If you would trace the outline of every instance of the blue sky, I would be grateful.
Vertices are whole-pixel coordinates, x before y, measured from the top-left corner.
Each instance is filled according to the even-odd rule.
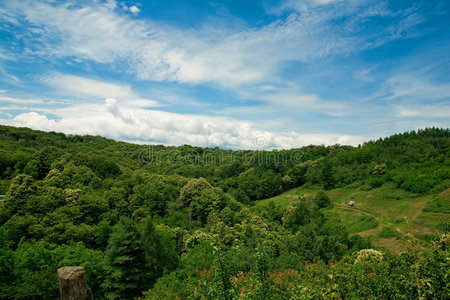
[[[450,1],[292,0],[248,0],[94,1],[0,1],[0,124],[29,127],[35,129],[75,134],[91,134],[140,143],[176,145],[184,144],[237,149],[291,148],[311,144],[358,144],[368,140],[408,130],[433,126],[450,127]]]

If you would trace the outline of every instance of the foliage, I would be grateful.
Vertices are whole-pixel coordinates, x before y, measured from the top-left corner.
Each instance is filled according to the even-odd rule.
[[[256,269],[250,272],[239,271],[229,277],[229,298],[234,299],[392,299],[410,299],[419,297],[415,279],[413,250],[409,250],[398,256],[370,249],[366,249],[347,257],[335,264],[327,264],[320,262],[309,264],[299,264],[290,268],[278,271],[269,271],[266,276],[261,277]],[[448,295],[449,258],[448,237],[444,236],[430,249],[426,249],[417,253],[419,268],[420,289],[423,299],[446,299]],[[220,266],[212,264],[211,268],[198,272],[198,277],[185,279],[182,290],[174,289],[165,290],[165,298],[175,298],[185,294],[187,299],[207,299],[222,289],[220,282],[215,279],[214,274],[220,270]],[[147,296],[154,296],[151,290]]]
[[[313,200],[316,205],[320,208],[324,208],[330,206],[331,204],[329,197],[327,195],[324,191],[319,191],[316,195]]]
[[[437,196],[431,201],[430,201],[424,209],[424,211],[428,212],[443,213],[450,213],[450,198],[442,198],[438,196]]]
[[[105,291],[105,296],[109,299],[129,299],[141,296],[142,291],[149,283],[149,277],[145,276],[152,271],[152,266],[146,265],[146,249],[142,242],[140,233],[131,219],[122,217],[115,227],[108,242],[108,246],[106,250],[104,264],[105,276],[105,280],[102,286]]]
[[[381,260],[363,260],[355,265],[359,250],[373,247],[365,238],[351,234],[382,226],[377,237],[403,240],[399,233],[356,205],[350,212],[356,217],[341,220],[332,214],[335,208],[345,211],[336,189],[343,193],[365,190],[369,193],[382,192],[371,205],[383,205],[407,195],[428,203],[424,210],[439,215],[441,226],[432,229],[444,231],[448,228],[448,189],[450,185],[450,130],[431,128],[399,134],[358,146],[307,146],[299,149],[266,151],[236,151],[185,146],[175,147],[134,145],[98,137],[48,133],[22,128],[0,126],[0,191],[6,195],[0,195],[0,299],[58,298],[56,268],[68,265],[78,265],[86,267],[88,282],[96,298],[124,299],[141,296],[144,291],[149,299],[183,299],[220,298],[224,299],[389,298],[409,299],[417,297],[419,288],[425,298],[445,298],[448,288],[448,237],[432,245],[424,243],[419,251],[408,251],[399,255],[383,251]],[[286,200],[279,197],[266,200],[288,190]],[[296,193],[298,186],[309,191],[304,194]]]

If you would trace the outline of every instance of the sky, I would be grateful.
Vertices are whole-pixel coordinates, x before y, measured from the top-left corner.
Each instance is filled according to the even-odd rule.
[[[378,0],[222,0],[72,1],[0,0],[0,124],[73,134],[92,134],[134,143],[176,145],[186,144],[227,149],[287,149],[312,144],[358,144],[397,133],[427,127],[450,127],[450,1]]]

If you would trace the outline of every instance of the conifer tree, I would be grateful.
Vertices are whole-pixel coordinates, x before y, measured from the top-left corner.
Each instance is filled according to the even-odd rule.
[[[145,255],[141,239],[139,232],[131,218],[123,217],[115,227],[113,232],[109,240],[104,263],[105,276],[105,280],[102,286],[105,290],[105,294],[108,299],[132,299],[141,296],[142,292],[149,288],[146,283],[147,280]]]

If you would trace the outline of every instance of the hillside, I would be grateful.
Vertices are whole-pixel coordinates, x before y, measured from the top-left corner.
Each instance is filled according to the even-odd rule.
[[[172,147],[136,145],[94,136],[77,136],[19,128],[0,126],[0,284],[0,299],[54,298],[58,296],[56,268],[67,265],[80,265],[86,267],[89,284],[97,298],[130,299],[146,294],[149,299],[200,298],[244,299],[289,298],[294,294],[307,297],[346,298],[385,297],[395,292],[399,298],[417,297],[417,292],[429,298],[441,298],[448,294],[448,277],[440,278],[439,274],[448,273],[448,236],[440,236],[448,232],[450,219],[450,129],[431,128],[399,134],[358,146],[309,146],[298,149],[265,151],[236,151],[187,146]],[[344,284],[368,275],[380,277],[375,282],[385,282],[384,287],[361,281],[350,288]],[[374,248],[373,265],[354,264],[367,248]],[[394,278],[406,271],[402,279]]]
[[[330,189],[326,193],[331,200],[332,207],[324,212],[329,219],[339,219],[342,225],[352,234],[356,233],[361,236],[369,239],[373,245],[385,250],[389,250],[398,253],[409,248],[408,229],[405,218],[409,220],[418,240],[424,242],[429,241],[433,236],[443,231],[448,231],[448,225],[450,221],[450,189],[435,194],[419,195],[399,190],[394,183],[387,183],[380,187],[369,189],[353,184],[342,188]],[[314,197],[321,188],[317,186],[303,186],[286,192],[278,196],[254,202],[255,211],[262,211],[273,204],[286,208],[294,203],[302,196]],[[349,205],[349,201],[355,201],[354,207]]]

